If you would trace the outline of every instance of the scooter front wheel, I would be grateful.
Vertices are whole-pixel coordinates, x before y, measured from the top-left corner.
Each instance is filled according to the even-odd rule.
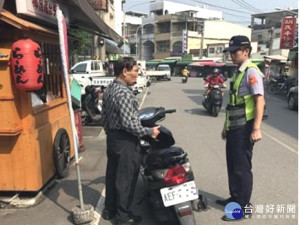
[[[213,106],[212,109],[212,114],[215,118],[216,116],[217,118],[220,108],[219,106]]]

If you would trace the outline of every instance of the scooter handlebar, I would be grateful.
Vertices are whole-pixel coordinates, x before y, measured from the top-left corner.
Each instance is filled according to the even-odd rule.
[[[168,109],[170,110],[165,110],[166,115],[168,113],[175,113],[176,111],[176,109]]]

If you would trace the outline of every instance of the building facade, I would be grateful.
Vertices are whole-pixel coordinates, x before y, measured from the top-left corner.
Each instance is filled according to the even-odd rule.
[[[258,52],[261,52],[261,54],[270,55],[281,55],[287,57],[289,50],[287,49],[280,49],[281,24],[282,19],[286,17],[298,17],[298,9],[293,10],[287,10],[271,12],[268,13],[254,14],[251,17],[251,23],[252,33],[251,37],[252,41],[258,42]],[[296,31],[296,38],[298,35],[298,31]]]
[[[126,25],[127,28],[125,34],[128,38],[131,49],[131,54],[137,55],[137,58],[145,60],[157,59],[161,59],[172,56],[177,57],[186,54],[191,54],[195,57],[215,57],[213,58],[222,57],[222,52],[231,36],[239,34],[243,34],[251,38],[251,29],[238,24],[230,23],[222,20],[222,12],[194,6],[166,1],[150,3],[149,14],[147,18],[145,14],[136,15],[135,23],[129,21]],[[129,12],[133,16],[133,12]],[[219,34],[222,30],[222,35]],[[126,21],[128,15],[126,15]]]

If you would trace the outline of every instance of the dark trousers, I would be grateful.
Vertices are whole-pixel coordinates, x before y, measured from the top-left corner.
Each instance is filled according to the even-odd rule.
[[[135,188],[139,172],[140,163],[141,157],[139,151],[139,142],[138,138],[124,131],[113,131],[107,133],[107,155],[108,159],[106,173],[106,190],[105,207],[109,210],[116,212],[116,219],[121,222],[126,221],[131,217],[130,207],[133,201],[134,193]]]
[[[236,129],[227,131],[226,153],[227,165],[228,178],[229,188],[230,194],[233,199],[243,207],[244,207],[250,203],[251,194],[253,185],[252,164],[251,159],[252,161],[253,144],[250,140],[250,136],[253,128],[253,120],[247,122],[247,124]]]

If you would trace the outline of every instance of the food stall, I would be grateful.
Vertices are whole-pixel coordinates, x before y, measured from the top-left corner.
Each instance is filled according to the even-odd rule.
[[[39,191],[53,176],[63,177],[67,175],[69,163],[74,154],[74,146],[66,93],[62,73],[62,65],[60,56],[59,39],[57,29],[57,21],[55,13],[56,4],[59,3],[70,27],[76,27],[96,34],[100,34],[117,42],[121,39],[96,13],[87,1],[73,0],[64,1],[50,0],[44,1],[22,0],[0,0],[0,28],[1,32],[0,39],[0,147],[0,191]],[[34,51],[35,58],[40,57],[39,62],[36,66],[29,59],[26,66],[21,67],[21,56],[18,48],[23,48],[19,41],[32,42],[37,45],[38,51]],[[37,83],[42,85],[38,88],[34,89],[20,88],[29,77],[27,69],[33,65],[39,73]],[[72,9],[72,13],[68,13],[69,9]],[[28,75],[25,80],[23,74]]]
[[[70,120],[66,98],[65,88],[62,80],[59,55],[58,38],[56,31],[38,25],[19,18],[4,9],[1,11],[0,24],[1,28],[5,30],[6,35],[1,35],[0,40],[0,106],[1,110],[0,117],[0,191],[37,191],[56,174],[61,177],[67,176],[70,159],[74,155]],[[43,87],[37,91],[30,91],[20,90],[16,85],[13,78],[13,73],[14,69],[11,65],[11,48],[13,43],[19,40],[28,40],[29,38],[40,45],[43,54],[44,70]]]

